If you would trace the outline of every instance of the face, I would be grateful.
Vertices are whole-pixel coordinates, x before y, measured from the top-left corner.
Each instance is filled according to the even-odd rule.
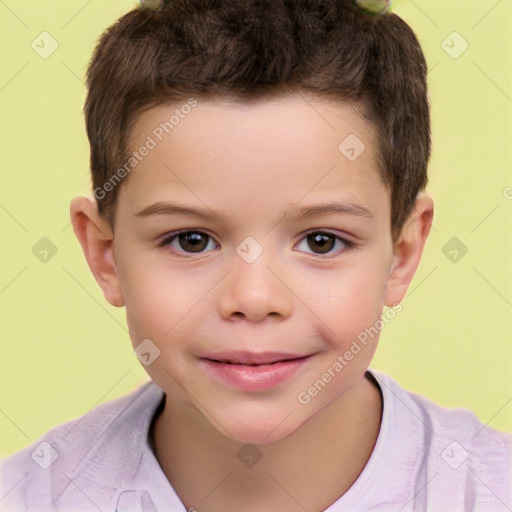
[[[377,176],[372,128],[346,106],[288,98],[247,105],[225,102],[199,103],[167,133],[157,129],[174,114],[177,106],[156,108],[143,115],[136,123],[130,149],[137,150],[151,138],[156,145],[140,161],[120,190],[114,232],[113,253],[134,349],[144,341],[148,375],[168,394],[168,399],[190,403],[219,431],[240,442],[268,443],[289,435],[363,377],[377,346],[378,335],[368,338],[366,344],[357,341],[360,334],[377,323],[385,305],[386,286],[393,257],[390,224],[390,193]],[[296,361],[252,366],[212,362],[218,360],[267,363],[290,358]],[[344,356],[356,340],[359,350],[349,360]],[[320,378],[325,385],[310,391]],[[311,208],[331,204],[337,208]],[[323,376],[330,367],[330,380]],[[189,209],[189,213],[178,210],[177,206]]]

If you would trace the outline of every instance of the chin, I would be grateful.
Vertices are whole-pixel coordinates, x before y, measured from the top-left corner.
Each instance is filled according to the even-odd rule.
[[[273,443],[286,438],[298,429],[301,425],[282,420],[287,416],[282,414],[276,415],[272,415],[256,414],[252,413],[247,415],[239,415],[228,420],[223,420],[222,425],[226,427],[222,434],[235,441],[246,444],[254,444],[261,445]]]

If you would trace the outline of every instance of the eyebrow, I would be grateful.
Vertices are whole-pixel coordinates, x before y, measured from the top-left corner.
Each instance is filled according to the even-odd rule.
[[[361,204],[350,202],[340,202],[332,201],[327,203],[304,206],[298,206],[291,204],[282,211],[277,219],[282,219],[286,217],[290,220],[298,220],[309,217],[332,214],[340,214],[371,219],[375,217],[373,213],[367,208]],[[208,220],[216,216],[211,210],[203,209],[195,209],[182,204],[159,201],[151,205],[136,213],[136,217],[147,217],[161,215],[183,215]]]

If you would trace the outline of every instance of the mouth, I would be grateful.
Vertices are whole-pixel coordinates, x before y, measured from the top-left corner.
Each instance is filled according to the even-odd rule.
[[[242,391],[251,392],[267,391],[276,387],[289,379],[303,367],[307,366],[315,354],[295,356],[274,356],[270,357],[259,355],[259,362],[254,361],[257,357],[240,362],[240,353],[236,359],[232,356],[228,357],[211,356],[200,358],[200,368],[211,378],[220,383]]]
[[[231,365],[254,366],[270,366],[275,364],[301,360],[311,356],[313,354],[297,354],[275,353],[266,352],[258,353],[242,352],[234,352],[214,354],[205,354],[199,359],[202,359],[213,362]]]
[[[219,363],[232,365],[243,366],[270,366],[274,365],[278,363],[282,363],[300,360],[310,356],[304,356],[302,357],[292,358],[288,359],[284,359],[271,362],[255,363],[241,363],[235,362],[228,360],[220,360],[205,358],[204,359],[214,362]]]

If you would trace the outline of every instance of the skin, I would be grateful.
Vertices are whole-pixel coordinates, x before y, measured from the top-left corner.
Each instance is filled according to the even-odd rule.
[[[133,348],[149,337],[161,353],[145,370],[167,395],[164,411],[156,418],[151,433],[155,452],[162,469],[185,506],[202,512],[323,510],[344,494],[361,474],[375,446],[381,422],[382,404],[379,388],[365,376],[380,338],[375,335],[307,405],[298,402],[298,393],[308,390],[366,328],[374,325],[385,307],[400,304],[416,271],[433,219],[433,199],[421,193],[396,243],[392,244],[390,191],[382,183],[376,171],[373,127],[345,105],[330,103],[317,98],[287,97],[246,105],[225,101],[201,102],[138,164],[120,190],[114,229],[99,214],[94,200],[77,196],[71,203],[72,224],[91,270],[110,305],[125,307]],[[316,354],[291,377],[268,391],[245,392],[213,379],[199,367],[199,354],[226,349]],[[329,200],[352,201],[369,208],[372,218],[331,213],[297,220],[275,217],[289,207],[322,203]],[[158,201],[174,201],[210,211],[210,220],[168,215],[137,217],[136,213]],[[170,118],[176,105],[156,107],[137,119],[131,142],[132,150],[140,147],[159,123]],[[177,238],[165,248],[158,245],[168,234],[186,228],[204,233],[198,252]],[[353,163],[340,152],[337,145],[354,132],[367,148]],[[249,264],[235,250],[250,235],[263,248],[263,254]],[[256,445],[262,456],[254,466],[247,468],[236,455],[247,444]],[[305,235],[319,229],[333,233],[323,250]],[[357,244],[351,248],[335,237],[341,236]]]

